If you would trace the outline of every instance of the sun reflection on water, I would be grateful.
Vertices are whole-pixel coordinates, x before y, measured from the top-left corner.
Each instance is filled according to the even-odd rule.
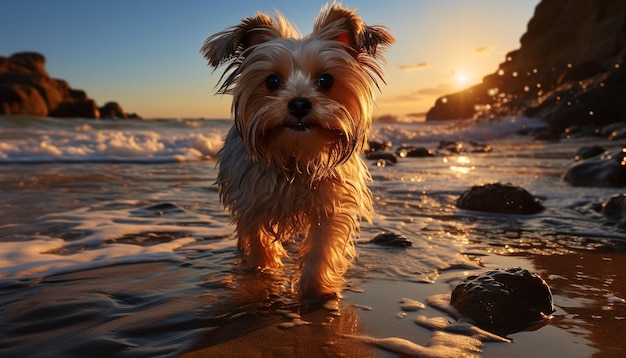
[[[468,174],[470,171],[475,170],[475,166],[471,165],[471,159],[467,156],[457,156],[452,162],[452,165],[449,167],[453,172],[461,174]],[[451,161],[447,158],[443,158],[445,164]]]

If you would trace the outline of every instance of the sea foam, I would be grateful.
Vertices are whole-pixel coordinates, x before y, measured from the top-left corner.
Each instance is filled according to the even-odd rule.
[[[70,228],[70,233],[76,237],[69,240],[61,238],[56,234],[44,232],[30,237],[27,241],[0,241],[0,279],[23,277],[24,278],[50,275],[126,262],[134,263],[164,260],[169,261],[177,261],[185,259],[181,252],[186,250],[203,251],[234,249],[234,241],[226,239],[232,234],[232,229],[227,225],[211,225],[214,219],[208,215],[184,211],[185,218],[174,218],[170,215],[158,213],[151,215],[139,216],[126,209],[100,210],[92,208],[81,208],[73,211],[45,215],[42,219],[47,225],[61,225]]]
[[[29,118],[23,121],[31,124],[23,126],[15,125],[16,119],[3,118],[0,124],[0,163],[90,162],[179,162],[207,160],[215,157],[222,145],[225,129],[219,126],[176,121],[154,121],[153,127],[143,122],[139,125],[129,120],[123,123],[111,121],[87,121],[79,119],[61,121],[48,118],[36,120]],[[188,126],[202,126],[196,131],[190,131]]]

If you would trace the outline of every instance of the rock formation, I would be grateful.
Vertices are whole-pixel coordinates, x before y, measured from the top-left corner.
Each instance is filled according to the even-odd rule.
[[[539,276],[520,267],[505,269],[498,269],[486,272],[480,275],[468,276],[465,280],[455,287],[452,293],[450,303],[457,311],[476,322],[479,327],[487,329],[491,328],[499,331],[516,326],[528,326],[547,319],[555,310],[551,290],[545,281]],[[520,327],[516,327],[509,332],[516,332]]]
[[[573,186],[594,187],[626,187],[626,166],[623,165],[626,161],[626,152],[622,149],[609,152],[604,152],[595,156],[591,156],[585,159],[579,160],[568,169],[563,176],[563,180]]]
[[[484,77],[481,83],[462,91],[439,98],[427,114],[427,120],[487,117],[491,118],[504,115],[524,115],[543,119],[559,130],[574,125],[587,125],[600,126],[626,120],[626,2],[609,0],[542,0],[537,6],[534,14],[527,26],[527,30],[520,40],[520,48],[507,54],[505,60],[494,73]]]
[[[0,114],[26,115],[58,117],[103,118],[141,118],[135,114],[126,114],[116,102],[110,102],[99,108],[94,100],[89,98],[84,90],[72,89],[66,81],[51,78],[45,69],[45,57],[39,53],[31,52],[15,53],[7,58],[0,55]]]
[[[540,201],[523,188],[509,184],[493,183],[472,187],[461,194],[457,200],[456,205],[459,208],[484,212],[507,214],[529,215],[536,214],[544,210],[544,208]]]

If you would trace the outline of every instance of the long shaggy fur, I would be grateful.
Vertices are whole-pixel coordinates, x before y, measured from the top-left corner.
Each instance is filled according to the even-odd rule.
[[[371,177],[360,155],[370,129],[375,90],[384,77],[382,50],[395,41],[384,26],[366,26],[354,11],[333,4],[324,8],[316,20],[313,33],[305,37],[278,12],[273,18],[261,13],[208,38],[201,50],[212,67],[226,66],[218,93],[233,94],[232,110],[235,121],[218,156],[219,172],[217,182],[222,202],[229,209],[238,234],[238,246],[249,266],[263,268],[282,267],[282,259],[288,257],[281,243],[299,233],[306,233],[299,250],[297,288],[303,296],[339,296],[344,283],[343,276],[355,254],[353,236],[358,233],[360,219],[369,220],[373,214],[371,193],[366,186]],[[311,106],[304,117],[298,119],[288,109],[293,98],[305,99]],[[332,78],[331,84],[319,82],[323,75]],[[279,79],[279,83],[272,86],[266,84],[269,78]]]

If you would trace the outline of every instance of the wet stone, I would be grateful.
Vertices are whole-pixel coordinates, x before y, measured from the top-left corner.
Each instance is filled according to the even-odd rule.
[[[492,151],[493,149],[492,147],[485,143],[473,141],[470,141],[470,144],[472,147],[471,153],[488,153]]]
[[[544,209],[539,200],[522,188],[508,184],[494,183],[480,186],[474,186],[462,193],[456,202],[456,206],[463,209],[494,213],[513,214],[522,214],[527,215],[539,213]]]
[[[369,141],[371,142],[368,143],[369,147],[369,151],[372,152],[381,151],[385,151],[391,148],[392,144],[391,142]]]
[[[457,154],[462,153],[466,151],[464,147],[462,142],[454,141],[449,141],[443,140],[445,141],[440,141],[438,145],[438,149],[445,150],[449,151],[451,153],[455,153]]]
[[[578,162],[569,168],[562,179],[573,186],[592,187],[626,187],[626,153],[622,150],[611,152],[606,152],[599,156],[595,156]]]
[[[613,123],[606,126],[601,129],[600,134],[601,136],[611,140],[615,140],[624,139],[626,136],[626,123],[622,122]]]
[[[575,155],[575,160],[578,161],[594,157],[604,153],[605,151],[606,150],[602,147],[597,145],[592,145],[594,146],[586,146],[579,149]]]
[[[469,276],[453,290],[450,302],[453,307],[463,315],[473,320],[478,326],[503,325],[529,325],[546,319],[554,310],[550,288],[542,278],[524,269],[518,267],[508,269],[488,271],[480,275]]]
[[[608,221],[615,224],[621,228],[626,228],[626,194],[616,195],[610,198],[602,207],[601,213]]]
[[[134,216],[145,217],[156,217],[164,215],[170,215],[181,214],[185,213],[185,209],[182,208],[177,205],[172,203],[165,202],[161,203],[155,204],[142,208],[131,211]]]
[[[384,160],[392,163],[396,163],[397,161],[397,156],[393,153],[389,152],[385,152],[377,151],[375,152],[370,152],[366,154],[366,158],[370,160]]]
[[[371,243],[383,246],[394,247],[407,247],[412,246],[412,242],[404,236],[393,233],[382,233],[373,238],[369,243]]]
[[[412,158],[421,157],[431,157],[435,155],[434,152],[425,147],[403,146],[395,150],[396,155],[402,157],[414,157]]]

